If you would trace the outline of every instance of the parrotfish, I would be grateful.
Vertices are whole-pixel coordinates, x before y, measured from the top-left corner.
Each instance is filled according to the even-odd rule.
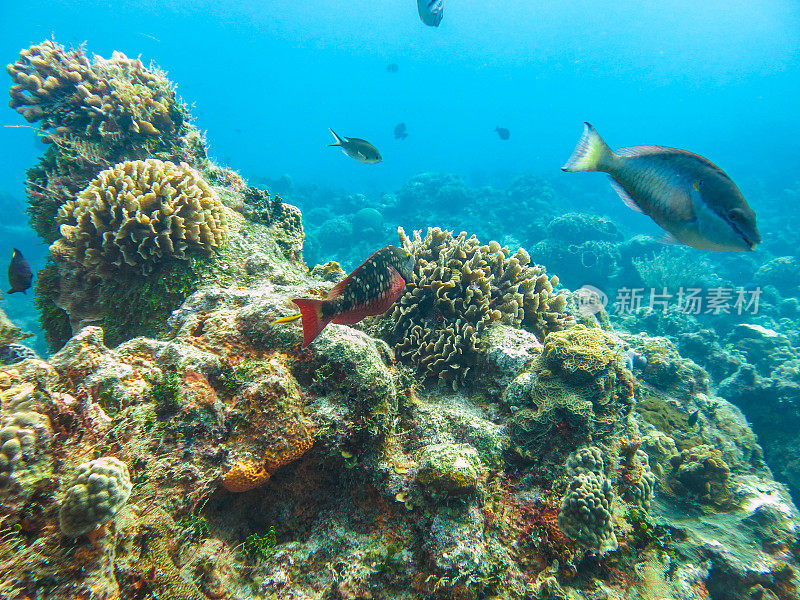
[[[276,319],[271,325],[293,321],[302,317],[304,340],[304,348],[314,341],[329,323],[352,325],[369,316],[382,314],[387,311],[402,293],[406,285],[412,278],[414,266],[414,257],[404,249],[392,246],[387,246],[377,251],[328,293],[325,299],[299,298],[292,299],[300,310],[300,314]]]
[[[429,26],[438,26],[442,20],[443,14],[443,0],[417,0],[418,6],[418,13],[423,23]]]
[[[8,279],[11,287],[7,293],[10,294],[17,292],[21,292],[26,295],[26,290],[31,287],[32,275],[29,263],[18,249],[14,248],[8,270]]]
[[[341,147],[342,151],[348,156],[366,164],[375,164],[381,162],[382,158],[378,150],[371,144],[365,140],[356,138],[339,137],[333,130],[329,128],[335,139],[335,143],[329,145],[329,147]]]
[[[500,138],[500,139],[504,140],[508,140],[510,136],[510,132],[509,129],[497,126],[495,130]]]
[[[666,243],[681,243],[698,249],[728,252],[753,250],[761,240],[756,224],[756,216],[735,184],[721,169],[703,157],[684,150],[658,146],[634,146],[612,151],[590,124],[586,123],[583,135],[571,157],[561,170],[570,172],[603,171],[611,176],[613,186],[625,204],[636,211],[646,214],[667,232],[662,240]]]

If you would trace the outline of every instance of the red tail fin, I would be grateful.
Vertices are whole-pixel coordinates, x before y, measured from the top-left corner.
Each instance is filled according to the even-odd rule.
[[[304,336],[303,348],[307,347],[322,331],[332,318],[328,317],[323,317],[321,308],[324,300],[304,298],[292,299],[301,311]]]

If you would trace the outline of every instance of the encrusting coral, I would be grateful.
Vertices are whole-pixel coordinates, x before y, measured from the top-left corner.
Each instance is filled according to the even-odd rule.
[[[413,281],[409,282],[390,316],[393,328],[389,337],[396,342],[396,351],[401,358],[415,365],[420,372],[456,389],[464,383],[479,354],[479,335],[487,325],[493,322],[529,327],[539,336],[563,329],[571,319],[565,314],[566,296],[553,291],[559,278],[546,275],[543,267],[530,265],[530,256],[522,247],[511,257],[508,247],[501,247],[496,241],[483,246],[474,236],[468,238],[463,232],[457,236],[437,228],[429,228],[424,240],[416,230],[410,240],[400,227],[399,234],[403,247],[413,254],[416,262]]]
[[[79,536],[109,521],[126,503],[131,492],[132,486],[127,466],[115,457],[104,457],[79,465],[76,475],[66,491],[59,513],[60,530],[67,536]]]
[[[62,237],[50,247],[53,258],[79,263],[90,273],[106,278],[132,271],[147,274],[164,258],[186,259],[186,250],[194,248],[208,252],[221,246],[227,239],[227,220],[218,196],[193,168],[185,163],[178,165],[153,159],[142,161],[128,161],[101,172],[76,198],[65,203],[59,210],[60,230]]]

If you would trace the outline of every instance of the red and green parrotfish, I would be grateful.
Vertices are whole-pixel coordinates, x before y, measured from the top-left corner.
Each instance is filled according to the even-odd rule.
[[[584,133],[571,157],[561,170],[570,172],[603,171],[611,176],[613,186],[625,204],[634,210],[648,215],[667,232],[662,241],[669,243],[680,243],[703,250],[729,252],[753,250],[761,240],[756,224],[756,216],[735,184],[721,169],[703,157],[684,150],[658,146],[634,146],[612,151],[589,123],[585,123]]]
[[[387,311],[402,293],[406,285],[412,278],[414,266],[414,257],[404,249],[392,246],[387,246],[377,251],[328,293],[325,299],[297,298],[292,300],[300,310],[300,314],[277,319],[270,325],[293,321],[302,317],[304,337],[304,348],[314,341],[328,323],[351,325],[359,322],[367,316],[382,314]]]

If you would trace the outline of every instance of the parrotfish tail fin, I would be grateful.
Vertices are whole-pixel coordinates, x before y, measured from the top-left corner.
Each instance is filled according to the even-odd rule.
[[[562,168],[563,171],[574,172],[602,171],[608,159],[612,157],[613,153],[592,126],[587,121],[583,134],[570,158]]]
[[[329,144],[329,148],[331,146],[342,146],[342,138],[335,133],[330,127],[329,129],[331,132],[335,139],[335,143],[331,144]]]
[[[297,298],[292,301],[297,305],[301,312],[304,337],[303,349],[312,343],[330,321],[332,317],[323,317],[322,312],[322,308],[323,300],[303,298]]]

